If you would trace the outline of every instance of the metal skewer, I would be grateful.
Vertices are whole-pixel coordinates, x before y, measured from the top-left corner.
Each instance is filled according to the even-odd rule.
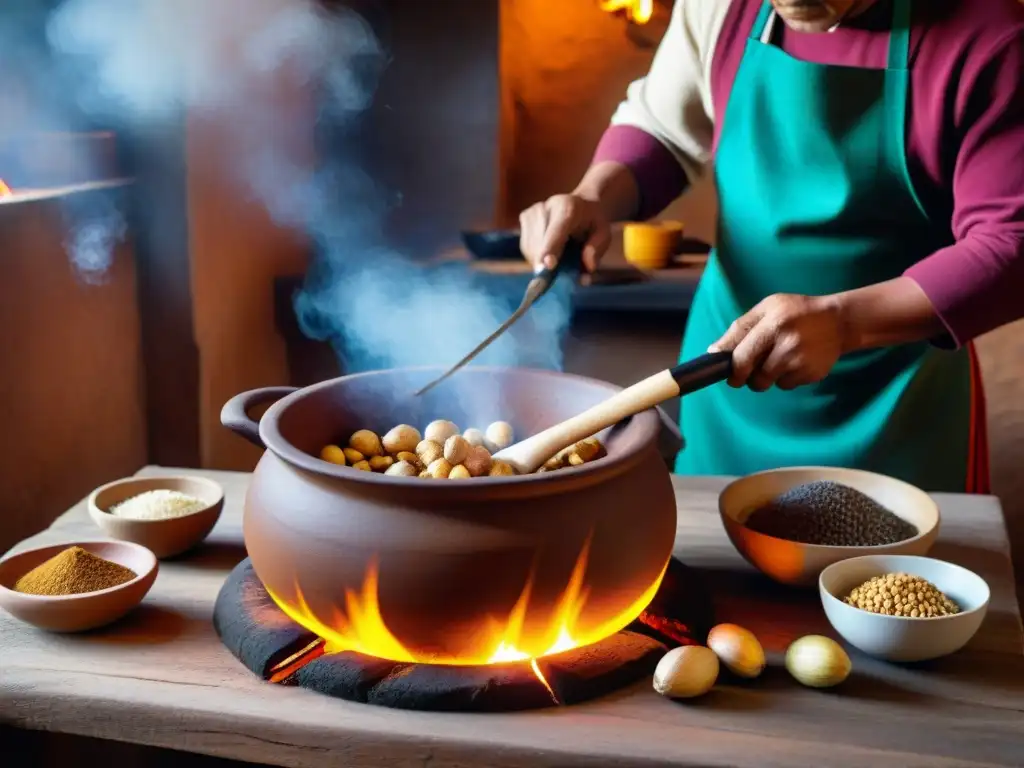
[[[421,396],[469,363],[498,338],[502,335],[516,322],[550,289],[558,275],[563,272],[570,274],[573,280],[577,279],[582,263],[582,246],[570,241],[555,267],[541,269],[529,282],[520,305],[504,323],[467,355],[440,376],[415,392],[415,396]]]

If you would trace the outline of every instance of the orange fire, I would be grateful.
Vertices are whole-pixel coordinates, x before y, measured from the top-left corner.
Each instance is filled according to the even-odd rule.
[[[629,20],[636,24],[647,24],[654,16],[654,0],[599,0],[601,10],[611,13],[624,12]]]
[[[12,189],[0,178],[0,198],[12,195],[13,193]]]
[[[270,596],[289,618],[324,639],[327,653],[350,651],[400,662],[457,665],[476,665],[528,661],[542,680],[535,659],[598,642],[626,627],[639,616],[655,596],[667,568],[667,561],[658,577],[634,603],[612,619],[593,629],[579,630],[578,621],[588,597],[585,579],[589,548],[589,539],[578,557],[569,580],[559,599],[552,621],[541,635],[526,636],[523,627],[534,579],[531,575],[505,621],[494,621],[492,630],[476,652],[458,657],[420,656],[404,647],[389,629],[378,602],[378,564],[371,561],[359,592],[347,589],[343,607],[327,620],[314,614],[305,600],[300,586],[296,584],[294,601],[285,600],[268,589]]]

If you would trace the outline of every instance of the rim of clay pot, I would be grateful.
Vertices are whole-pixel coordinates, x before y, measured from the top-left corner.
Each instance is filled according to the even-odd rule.
[[[471,490],[499,486],[557,484],[572,480],[600,479],[617,475],[631,468],[642,459],[643,450],[657,441],[661,426],[661,419],[654,407],[638,414],[620,429],[632,430],[637,433],[636,447],[617,456],[610,455],[577,467],[566,467],[557,471],[513,476],[480,477],[451,483],[427,482],[418,477],[393,476],[381,473],[360,471],[330,463],[297,448],[282,435],[279,426],[279,416],[293,404],[321,390],[333,387],[340,381],[391,375],[397,372],[410,374],[431,372],[440,374],[444,369],[433,366],[422,366],[374,370],[334,378],[298,389],[272,404],[259,421],[259,435],[266,448],[288,463],[315,474],[363,484],[400,487],[411,486],[433,493]],[[474,366],[470,370],[479,373],[499,373],[511,371],[529,371],[532,375],[545,376],[562,381],[570,379],[607,389],[609,397],[625,388],[595,378],[544,369],[489,366]]]

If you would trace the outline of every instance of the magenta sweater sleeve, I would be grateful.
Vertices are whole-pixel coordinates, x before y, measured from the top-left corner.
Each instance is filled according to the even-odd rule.
[[[664,209],[684,191],[687,185],[687,177],[683,168],[672,153],[655,137],[641,129],[630,125],[612,125],[605,131],[594,155],[594,163],[609,161],[621,163],[631,170],[639,189],[640,205],[636,216],[637,220],[645,220],[654,216]]]
[[[957,347],[1002,325],[1024,317],[1024,37],[1014,29],[978,65],[965,67],[955,93],[950,96],[949,106],[954,112],[959,145],[953,153],[953,209],[952,226],[955,244],[937,252],[911,267],[905,274],[917,282],[931,300]]]

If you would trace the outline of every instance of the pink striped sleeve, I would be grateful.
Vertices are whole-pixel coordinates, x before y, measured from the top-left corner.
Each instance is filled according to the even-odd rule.
[[[654,216],[663,210],[684,191],[687,185],[687,177],[682,167],[670,151],[655,137],[639,128],[628,125],[612,125],[605,131],[594,155],[594,162],[618,162],[629,168],[636,180],[640,194],[640,206],[635,218],[645,220]]]

